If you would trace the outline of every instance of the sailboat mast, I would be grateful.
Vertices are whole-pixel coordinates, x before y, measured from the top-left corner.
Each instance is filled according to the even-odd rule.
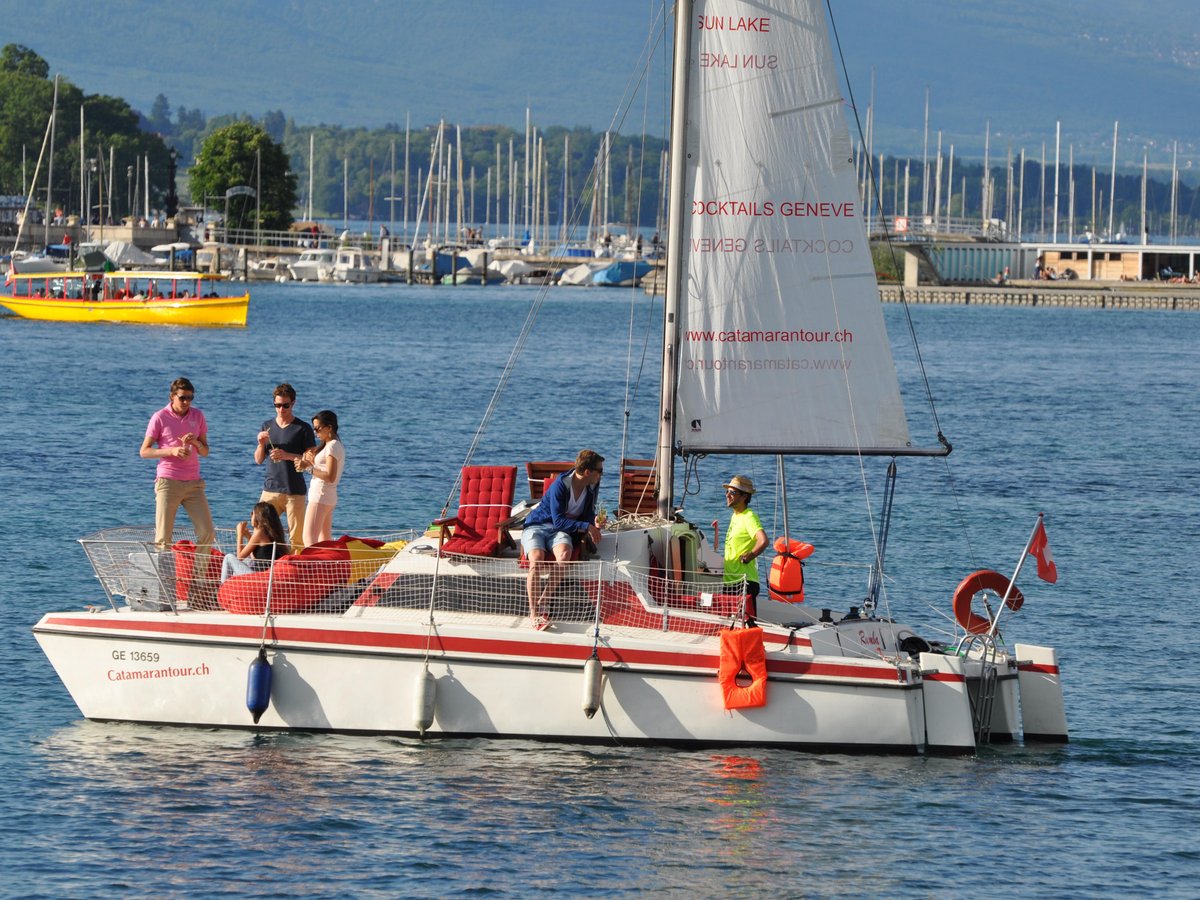
[[[90,217],[88,207],[90,203],[90,197],[85,198],[85,184],[86,180],[85,171],[85,117],[84,106],[81,102],[80,111],[80,208],[81,212],[79,220],[81,227],[79,233],[82,240],[90,240]]]
[[[32,181],[28,182],[25,205],[18,226],[17,235],[13,245],[14,250],[20,248],[25,225],[29,220],[29,210],[33,204],[42,162],[46,155],[47,145],[50,141],[55,112],[52,110],[44,135],[38,158],[36,163]],[[48,202],[45,223],[46,234],[44,243],[48,244],[48,232],[50,219]],[[48,198],[50,192],[48,183],[47,192]]]
[[[59,75],[56,74],[53,89],[52,109],[50,118],[47,186],[46,209],[44,220],[44,244],[49,244],[50,225],[52,218],[51,211],[53,207],[52,189],[53,183],[53,165],[57,112],[57,103],[59,80]]]
[[[311,222],[313,213],[314,159],[315,132],[310,132],[308,167],[308,184],[306,214],[306,221]]]
[[[684,243],[684,190],[687,168],[686,139],[688,78],[691,70],[691,40],[692,0],[679,0],[676,10],[670,152],[669,216],[666,247],[667,259],[667,284],[665,293],[660,417],[657,454],[657,513],[663,517],[669,517],[673,501],[673,488],[675,431],[674,412],[676,407],[678,356],[678,328]]]
[[[1115,230],[1115,188],[1117,161],[1118,131],[1119,121],[1115,121],[1114,125],[1109,206],[1107,240],[1116,241]]]

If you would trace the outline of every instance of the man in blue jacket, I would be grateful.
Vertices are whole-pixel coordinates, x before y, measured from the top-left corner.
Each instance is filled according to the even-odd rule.
[[[548,601],[564,575],[563,564],[570,561],[576,539],[589,536],[595,544],[600,540],[600,529],[596,519],[596,502],[605,459],[593,450],[583,449],[577,456],[573,470],[558,477],[546,491],[540,502],[526,518],[522,533],[522,544],[530,564],[527,585],[531,621],[535,629],[543,630],[550,624],[547,615]],[[544,589],[541,584],[542,574],[548,575]],[[551,552],[555,562],[548,561]]]

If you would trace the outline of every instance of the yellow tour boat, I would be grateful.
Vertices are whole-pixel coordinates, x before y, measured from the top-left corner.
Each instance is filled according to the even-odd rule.
[[[113,272],[66,272],[30,274],[10,273],[0,294],[0,305],[20,317],[45,321],[122,323],[220,327],[245,327],[249,300],[248,291],[224,297],[216,289],[223,276],[192,271],[117,271]]]

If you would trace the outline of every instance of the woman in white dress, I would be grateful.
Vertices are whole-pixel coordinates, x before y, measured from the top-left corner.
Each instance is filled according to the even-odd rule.
[[[332,518],[337,499],[337,485],[344,469],[345,449],[338,436],[338,418],[332,410],[321,410],[313,416],[312,426],[319,443],[317,447],[308,450],[300,462],[300,468],[311,473],[303,533],[304,545],[309,546],[315,543],[332,540]]]

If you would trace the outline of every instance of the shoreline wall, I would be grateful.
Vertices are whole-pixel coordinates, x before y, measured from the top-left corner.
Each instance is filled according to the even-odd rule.
[[[1016,284],[1005,286],[924,286],[903,288],[904,298],[909,304],[943,304],[966,305],[1074,307],[1078,308],[1200,311],[1200,288],[1189,286],[1172,286],[1137,288],[1112,287],[1096,288],[1043,287]],[[879,285],[881,302],[900,302],[901,290],[900,285]]]

